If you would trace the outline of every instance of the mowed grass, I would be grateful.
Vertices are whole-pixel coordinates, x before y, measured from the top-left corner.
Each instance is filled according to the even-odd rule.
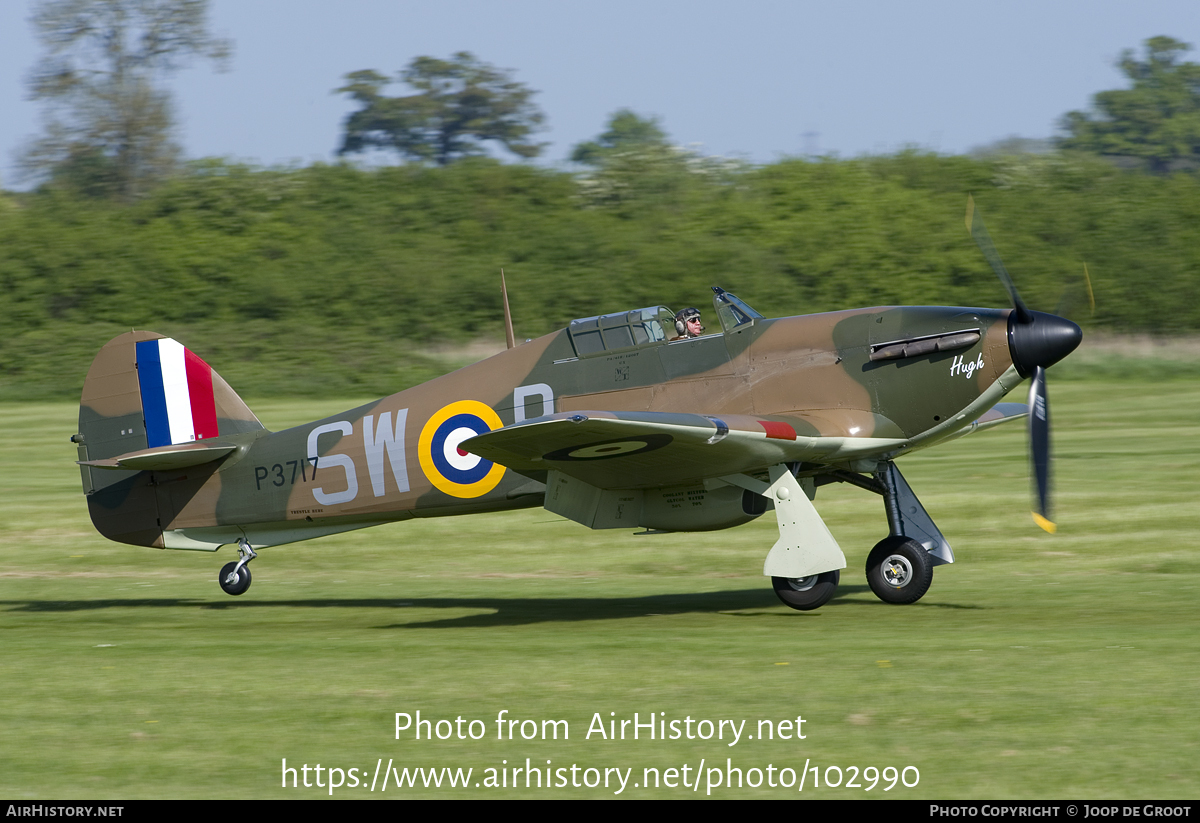
[[[235,554],[158,551],[108,543],[91,530],[74,461],[75,408],[68,405],[1,405],[0,569],[0,795],[12,798],[329,797],[328,788],[281,789],[282,765],[342,769],[345,783],[332,797],[612,797],[619,786],[615,773],[593,788],[572,786],[631,768],[622,797],[704,797],[720,768],[716,797],[973,798],[1194,798],[1200,794],[1200,568],[1194,547],[1200,527],[1200,388],[1191,382],[1058,382],[1052,381],[1060,532],[1044,535],[1030,521],[1024,434],[1018,423],[901,460],[900,467],[956,550],[958,563],[937,569],[929,595],[912,607],[887,606],[872,596],[861,574],[866,553],[887,531],[880,498],[851,487],[822,487],[816,503],[850,560],[838,597],[819,611],[799,614],[780,605],[759,571],[776,533],[773,514],[738,529],[694,535],[633,536],[626,531],[591,531],[540,510],[403,523],[259,552],[251,591],[237,599],[219,592],[215,573]],[[742,738],[660,740],[586,737],[592,719],[629,720],[667,720],[745,723]],[[349,770],[368,785],[380,759],[386,766],[472,768],[468,788],[351,788]],[[394,714],[419,712],[423,718],[485,722],[484,739],[415,740],[410,729],[395,740]],[[250,403],[268,426],[277,429],[357,404],[273,401]],[[871,766],[919,769],[917,786],[838,787],[824,782]],[[522,721],[568,720],[570,739],[496,739],[499,712]],[[565,769],[566,788],[512,788],[512,767]],[[805,739],[759,739],[759,721],[793,720],[802,715]],[[818,766],[821,788],[770,787],[806,766]],[[645,787],[647,766],[677,786]]]

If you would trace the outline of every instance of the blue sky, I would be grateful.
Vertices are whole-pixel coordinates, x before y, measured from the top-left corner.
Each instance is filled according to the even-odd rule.
[[[1122,51],[1161,33],[1200,46],[1200,10],[1194,0],[1050,0],[977,3],[937,0],[819,2],[766,0],[607,0],[603,3],[568,0],[443,0],[437,3],[383,0],[212,0],[212,32],[233,39],[235,50],[230,72],[219,74],[199,63],[173,77],[181,142],[188,157],[221,156],[267,165],[332,160],[351,101],[332,92],[350,71],[370,68],[392,75],[419,54],[445,57],[464,49],[490,64],[514,70],[516,79],[535,89],[549,126],[539,137],[550,144],[539,163],[562,164],[574,144],[600,133],[610,113],[622,107],[657,117],[675,142],[757,162],[812,152],[845,156],[891,152],[909,145],[954,154],[1012,135],[1043,137],[1055,135],[1058,118],[1071,109],[1086,108],[1094,92],[1125,85],[1114,63]],[[25,80],[40,51],[28,21],[35,0],[0,0],[0,185],[14,186],[13,153],[39,129],[40,108],[26,99]]]

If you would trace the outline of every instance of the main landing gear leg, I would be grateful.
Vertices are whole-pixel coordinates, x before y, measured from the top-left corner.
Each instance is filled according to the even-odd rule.
[[[817,512],[808,496],[788,465],[780,464],[769,468],[770,484],[745,475],[733,475],[720,478],[725,482],[761,495],[774,502],[780,536],[764,562],[764,574],[771,577],[775,593],[785,605],[797,610],[813,610],[823,605],[834,596],[839,580],[839,570],[846,566],[845,556]]]
[[[890,534],[873,548],[867,559],[866,572],[868,584],[879,599],[893,604],[909,604],[918,601],[928,590],[932,582],[933,566],[954,561],[951,548],[894,464],[888,460],[875,471],[875,478],[882,488]]]
[[[250,587],[252,580],[247,564],[258,556],[245,538],[240,538],[237,545],[240,558],[236,563],[232,562],[225,565],[220,571],[218,580],[222,590],[231,595],[241,595]]]

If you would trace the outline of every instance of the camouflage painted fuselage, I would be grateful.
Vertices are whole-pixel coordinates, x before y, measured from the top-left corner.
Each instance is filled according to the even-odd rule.
[[[99,532],[116,541],[147,546],[211,550],[243,538],[259,548],[402,519],[548,505],[547,482],[559,476],[582,476],[591,487],[625,494],[631,513],[606,515],[587,525],[687,529],[719,528],[747,521],[759,513],[746,508],[741,489],[707,482],[736,472],[765,474],[768,466],[790,461],[801,475],[835,470],[868,471],[877,463],[963,433],[1021,380],[1009,351],[1009,310],[893,306],[750,322],[696,339],[649,340],[581,355],[568,329],[555,332],[450,374],[347,412],[280,432],[269,432],[214,371],[217,435],[166,449],[149,449],[138,378],[136,343],[162,336],[138,331],[118,336],[100,351],[85,382],[77,440],[90,513]],[[634,440],[587,429],[608,419],[644,426]],[[563,440],[562,427],[535,428],[533,422],[577,421],[577,434]],[[686,431],[699,432],[695,445],[687,445]]]

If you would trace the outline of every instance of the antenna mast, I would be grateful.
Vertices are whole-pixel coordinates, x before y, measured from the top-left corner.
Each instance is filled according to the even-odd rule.
[[[511,313],[507,293],[504,272],[501,268],[501,279],[505,326],[507,349],[514,349],[515,343]]]

